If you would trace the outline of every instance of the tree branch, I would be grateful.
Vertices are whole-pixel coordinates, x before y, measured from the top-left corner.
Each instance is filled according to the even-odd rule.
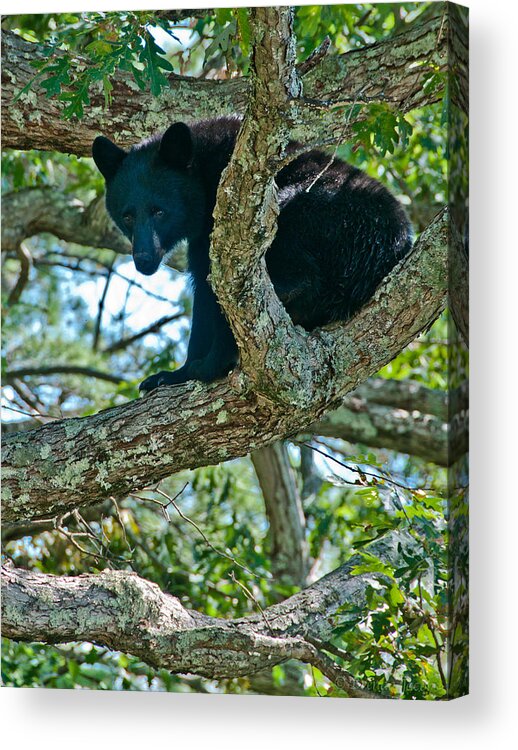
[[[251,453],[251,457],[261,489],[265,504],[266,515],[269,522],[270,556],[274,576],[287,585],[304,585],[309,569],[309,550],[305,535],[305,519],[300,494],[297,487],[294,474],[289,463],[286,445],[280,441]]]
[[[17,540],[25,536],[34,536],[49,531],[55,531],[58,525],[57,520],[59,519],[55,518],[37,520],[27,523],[2,523],[1,532],[1,539],[3,544]],[[81,517],[86,521],[100,521],[103,517],[107,517],[114,514],[114,504],[110,499],[98,505],[94,505],[82,511]],[[69,515],[71,521],[75,520],[75,512]],[[62,517],[60,522],[63,526],[65,522]]]
[[[268,275],[264,257],[275,236],[279,210],[274,176],[287,151],[289,140],[290,104],[300,99],[301,85],[295,70],[295,47],[293,35],[293,10],[289,8],[251,8],[249,14],[254,49],[250,61],[252,84],[248,111],[238,136],[231,159],[221,178],[214,215],[215,224],[211,237],[211,284],[233,332],[239,349],[242,368],[253,384],[270,398],[294,402],[291,385],[303,385],[297,357],[305,347],[306,336],[297,334],[289,316],[276,295]],[[283,344],[284,363],[267,364],[269,353],[279,350],[279,344]],[[285,361],[290,362],[288,382],[285,381]],[[278,339],[270,338],[276,329]],[[234,217],[231,223],[224,219],[229,216]],[[271,388],[272,375],[276,386]]]
[[[53,187],[45,186],[28,188],[6,194],[2,198],[2,250],[7,251],[15,251],[20,242],[33,235],[48,232],[61,239],[90,247],[109,248],[121,253],[131,253],[130,244],[109,218],[104,206],[104,196],[97,198],[87,206],[71,196]]]
[[[344,398],[341,405],[307,428],[306,434],[344,439],[351,443],[361,443],[367,446],[383,448],[417,456],[440,466],[452,466],[467,450],[468,395],[466,381],[458,388],[447,392],[428,388],[416,381],[404,381],[370,378]],[[302,496],[312,494],[320,483],[312,468],[313,452],[301,446],[301,450],[307,458],[307,467],[303,466],[304,484]],[[31,419],[2,423],[2,435],[36,428],[39,424]],[[264,473],[267,478],[273,471],[272,465],[264,467]],[[413,432],[416,424],[417,434]]]
[[[167,315],[160,318],[145,328],[130,336],[120,339],[105,347],[103,351],[106,353],[111,353],[122,350],[139,340],[150,334],[159,332],[162,327],[170,323],[183,317],[183,313],[174,313],[176,314]]]
[[[116,74],[113,81],[112,102],[108,111],[104,107],[104,96],[100,89],[92,91],[91,104],[82,120],[73,127],[59,116],[64,105],[55,99],[46,98],[43,90],[37,84],[15,101],[16,96],[34,78],[35,72],[30,62],[42,58],[41,47],[25,41],[11,32],[2,33],[2,135],[4,148],[55,150],[78,155],[90,155],[91,144],[100,131],[123,146],[127,146],[158,130],[167,128],[172,118],[190,120],[245,112],[251,81],[242,78],[214,81],[189,78],[173,75],[169,76],[170,87],[157,99],[148,92],[140,92],[130,75],[123,73]],[[417,23],[390,39],[342,55],[326,56],[304,76],[304,117],[292,123],[291,137],[310,145],[343,141],[346,135],[345,120],[335,108],[355,102],[385,102],[403,112],[435,101],[441,96],[442,87],[430,90],[424,85],[432,68],[444,72],[447,67],[447,19],[440,14],[421,24]],[[458,43],[459,55],[464,47]],[[448,13],[454,12],[449,5]]]
[[[411,380],[391,380],[384,378],[370,378],[358,386],[350,395],[368,403],[373,403],[397,409],[405,410],[410,412],[415,411],[433,416],[443,422],[448,422],[448,403],[454,404],[455,411],[466,407],[468,394],[464,385],[457,391],[448,392],[430,388],[417,381]]]
[[[124,376],[101,371],[91,367],[75,365],[61,364],[47,366],[23,367],[11,370],[5,373],[4,378],[5,383],[11,383],[17,379],[29,376],[43,376],[55,374],[75,374],[98,379],[117,384],[123,382],[127,382]]]
[[[8,308],[15,304],[19,299],[29,279],[29,276],[32,265],[32,257],[28,249],[24,243],[20,242],[16,247],[16,252],[20,261],[20,272],[17,280],[14,286],[11,290],[8,297],[6,305]]]
[[[442,392],[429,389],[417,383],[371,379],[343,399],[342,405],[308,428],[308,433],[320,436],[338,438],[376,448],[381,448],[414,455],[441,466],[450,467],[466,453],[468,447],[467,408],[467,383],[455,392]],[[451,417],[448,416],[448,403],[450,403]]]
[[[366,594],[373,578],[383,582],[383,577],[375,573],[353,575],[352,571],[362,560],[357,555],[347,563],[301,592],[266,609],[259,615],[227,620],[208,616],[185,608],[176,597],[162,592],[156,585],[131,573],[109,570],[96,574],[59,577],[5,566],[2,570],[2,615],[3,635],[12,639],[58,643],[73,641],[87,641],[136,655],[155,668],[164,668],[177,673],[191,673],[214,679],[230,678],[250,674],[292,658],[314,665],[352,697],[379,697],[364,690],[354,677],[313,644],[325,643],[331,637],[336,615],[345,606],[367,608]],[[393,533],[370,545],[368,549],[390,565],[400,559],[401,549],[415,547],[415,541],[403,533]]]

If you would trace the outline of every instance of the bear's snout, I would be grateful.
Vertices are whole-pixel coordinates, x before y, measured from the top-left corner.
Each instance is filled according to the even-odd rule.
[[[134,253],[133,257],[137,271],[145,275],[151,275],[156,272],[160,263],[160,259],[159,259],[154,255],[144,254],[140,254]]]

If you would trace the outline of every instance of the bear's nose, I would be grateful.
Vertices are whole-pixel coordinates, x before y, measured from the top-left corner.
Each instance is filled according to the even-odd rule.
[[[145,275],[152,275],[157,269],[159,264],[154,256],[144,255],[134,254],[134,260],[137,271]]]

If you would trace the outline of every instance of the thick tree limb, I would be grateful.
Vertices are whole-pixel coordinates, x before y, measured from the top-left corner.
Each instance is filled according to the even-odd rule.
[[[466,453],[468,445],[467,410],[467,386],[447,393],[426,388],[418,383],[371,379],[343,399],[341,406],[310,427],[307,431],[315,435],[344,439],[348,442],[410,454],[444,467],[452,466]],[[448,417],[448,402],[450,402],[450,417]]]
[[[454,404],[455,410],[467,407],[467,393],[465,387],[455,392],[448,392],[430,388],[417,381],[411,380],[391,380],[383,378],[370,378],[358,386],[350,395],[368,403],[373,403],[386,406],[391,408],[418,412],[431,415],[443,422],[448,422],[448,403]]]
[[[192,673],[215,679],[229,678],[249,674],[292,658],[313,664],[351,696],[376,697],[364,690],[357,680],[330,658],[319,645],[330,638],[338,612],[343,613],[347,606],[366,608],[366,593],[373,579],[384,581],[378,574],[351,574],[361,558],[355,556],[347,563],[306,589],[279,604],[267,608],[262,614],[228,620],[207,616],[185,608],[176,597],[163,593],[156,585],[133,574],[120,571],[105,571],[100,574],[58,577],[7,566],[2,570],[2,619],[3,635],[12,639],[58,643],[73,641],[87,641],[136,655],[155,667],[179,673]],[[400,558],[401,546],[415,546],[415,542],[404,534],[389,534],[369,547],[371,551],[389,564]]]
[[[365,402],[383,405],[395,410],[402,410],[431,415],[441,421],[447,422],[449,413],[455,414],[468,409],[468,385],[465,381],[459,388],[446,391],[429,388],[418,381],[408,380],[394,380],[372,377],[361,384],[350,394],[351,398],[355,397]],[[10,433],[32,428],[36,425],[29,421],[22,420],[18,422],[3,423],[2,429]],[[160,324],[163,319],[159,319],[155,325]],[[350,397],[345,397],[344,402],[348,401]],[[8,429],[12,423],[14,429]],[[106,351],[112,351],[110,346]],[[150,331],[146,328],[145,333]],[[139,332],[139,336],[144,333]]]
[[[402,410],[394,411],[386,407],[374,404],[369,405],[351,396],[342,406],[311,427],[311,432],[320,436],[338,438],[354,443],[416,455],[441,466],[448,466],[449,457],[447,434],[447,425],[429,415],[423,414],[418,416]]]
[[[442,466],[453,466],[467,451],[467,416],[468,402],[467,383],[449,392],[430,389],[417,382],[370,378],[343,399],[342,406],[328,414],[307,429],[307,434],[340,438],[352,443],[362,443],[369,446],[409,453]],[[292,584],[303,584],[308,573],[308,552],[304,539],[304,517],[299,493],[282,443],[276,443],[250,454],[265,500],[265,509],[270,525],[272,565],[276,575]],[[26,524],[2,524],[2,538],[6,541],[55,529],[54,519]],[[302,497],[309,495],[317,489],[321,482],[313,469],[313,451],[301,445],[303,484]],[[38,424],[29,420],[2,424],[2,434],[36,428]],[[106,510],[103,505],[82,512],[88,519],[93,520]]]
[[[2,197],[2,251],[14,251],[24,239],[35,234],[48,232],[61,239],[90,247],[109,248],[121,253],[130,253],[131,249],[129,242],[119,231],[108,216],[104,206],[104,196],[96,199],[87,206],[71,196],[55,188],[46,186],[25,189],[7,194]]]
[[[298,357],[307,342],[305,337],[296,334],[290,318],[275,293],[267,272],[264,256],[275,236],[279,210],[274,176],[287,152],[289,140],[290,104],[300,99],[301,87],[295,68],[295,47],[293,35],[293,10],[289,8],[251,8],[249,14],[253,43],[253,53],[250,60],[252,85],[249,108],[238,136],[231,159],[221,178],[214,215],[215,223],[211,238],[211,284],[233,332],[240,351],[242,368],[255,386],[271,399],[289,402],[298,401],[301,385],[308,396]],[[279,339],[284,342],[283,361],[268,362],[268,355],[279,350]],[[272,374],[276,382],[275,387],[271,387]],[[224,219],[229,216],[233,217],[232,224]],[[307,348],[303,355],[309,363]],[[279,338],[271,338],[276,329]],[[286,361],[291,364],[286,374]],[[294,386],[299,394],[293,393]]]
[[[223,81],[201,80],[170,75],[170,88],[156,98],[149,93],[140,91],[130,75],[118,73],[114,78],[113,99],[108,111],[104,109],[104,96],[100,90],[92,93],[91,104],[82,120],[71,128],[69,122],[61,119],[62,103],[45,97],[42,89],[37,85],[15,101],[17,94],[34,78],[35,72],[30,62],[41,57],[41,48],[9,32],[4,32],[2,48],[2,136],[4,148],[55,150],[83,156],[89,155],[93,139],[101,132],[127,146],[158,130],[165,129],[173,119],[188,120],[245,112],[251,81],[242,78]],[[343,55],[327,56],[304,76],[304,102],[297,104],[299,117],[292,120],[291,137],[309,144],[342,142],[346,135],[345,120],[337,114],[336,108],[354,102],[385,102],[403,111],[434,102],[441,96],[441,87],[430,90],[424,85],[431,70],[446,71],[448,14],[454,12],[449,5],[447,13],[442,5],[440,14],[422,24],[415,24],[395,37]]]
[[[313,332],[311,338],[317,341],[309,361],[311,366],[325,371],[311,401],[304,399],[299,405],[283,405],[243,388],[243,380],[238,370],[226,380],[208,385],[192,381],[182,386],[163,387],[146,397],[86,418],[57,421],[25,433],[7,436],[3,442],[3,521],[18,521],[51,516],[78,506],[90,505],[112,495],[120,497],[182,469],[218,463],[239,456],[301,431],[335,405],[354,387],[387,363],[437,317],[445,304],[447,280],[446,270],[448,229],[448,216],[443,212],[421,237],[410,254],[385,280],[372,300],[348,323]]]

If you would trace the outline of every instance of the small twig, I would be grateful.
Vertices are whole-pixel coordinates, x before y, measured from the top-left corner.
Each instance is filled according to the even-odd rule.
[[[102,350],[106,353],[112,353],[128,347],[128,346],[149,334],[156,333],[165,325],[183,317],[184,313],[175,313],[175,314],[164,316],[147,327],[133,335],[126,338],[122,338],[107,347]]]
[[[338,149],[340,144],[337,144],[331,157],[324,167],[322,169],[314,178],[310,184],[306,189],[305,192],[308,193],[318,181],[328,170],[333,164],[337,154]]]
[[[351,660],[351,655],[343,649],[340,648],[328,641],[323,641],[317,638],[310,636],[306,636],[306,640],[317,648],[322,651],[326,651],[333,655],[338,657],[345,661]]]
[[[50,251],[45,258],[38,258],[33,260],[35,265],[58,265],[69,270],[79,271],[85,274],[107,278],[110,270],[110,266],[96,259],[87,258],[69,253],[65,253]],[[123,280],[131,287],[137,288],[149,296],[160,301],[172,304],[171,299],[154,292],[135,280],[129,278],[113,267],[111,274]],[[82,262],[91,263],[106,270],[101,274],[95,271],[90,271],[83,268],[79,265]],[[75,265],[64,263],[59,263],[48,260],[48,257],[53,255],[63,259],[76,259],[77,263]]]
[[[42,403],[27,385],[27,384],[15,377],[11,379],[5,373],[4,378],[5,382],[10,385],[18,396],[23,402],[41,416],[45,416],[41,412]]]
[[[329,161],[315,177],[305,191],[308,194],[318,180],[325,174],[332,165],[336,157],[338,149],[342,143],[338,142],[335,147],[334,151]],[[367,83],[357,94],[355,99],[351,105],[343,128],[344,134],[349,126],[352,116],[353,111],[357,103],[357,99],[367,87]]]
[[[100,371],[94,368],[78,365],[58,364],[50,366],[23,367],[6,372],[4,378],[5,382],[13,386],[13,381],[17,378],[29,376],[43,376],[55,374],[76,374],[103,380],[114,383],[127,382],[123,376]]]
[[[314,49],[306,59],[297,66],[297,71],[300,76],[304,75],[310,70],[320,63],[323,58],[328,54],[331,44],[331,40],[329,36],[326,36],[319,46]]]
[[[48,415],[42,418],[39,414],[25,411],[17,408],[5,405],[2,405],[2,409],[4,409],[18,413],[31,418],[38,422],[42,419],[61,419],[58,417]]]
[[[358,28],[364,25],[372,13],[374,9],[375,8],[368,8],[358,20],[356,24],[356,28]]]
[[[186,483],[182,489],[172,498],[158,487],[153,488],[151,491],[156,492],[168,501],[164,504],[151,498],[147,498],[134,494],[131,496],[144,501],[149,501],[157,503],[162,507],[166,519],[169,520],[167,513],[168,506],[172,505],[180,517],[185,521],[194,527],[201,536],[206,544],[218,555],[227,559],[238,567],[242,569],[255,578],[262,578],[245,565],[237,561],[236,558],[220,549],[217,548],[209,539],[197,523],[184,514],[176,502],[176,500],[185,490],[189,483]]]
[[[116,517],[121,528],[124,540],[131,552],[131,549],[127,537],[125,524],[124,524],[117,499],[113,496],[110,496],[110,499],[114,505]]]
[[[243,564],[237,561],[235,557],[214,546],[200,527],[191,519],[185,515],[175,501],[184,490],[186,486],[173,498],[169,498],[168,495],[158,488],[155,491],[160,494],[169,501],[169,502],[175,509],[181,518],[193,526],[202,537],[207,545],[215,552],[219,555],[227,559],[237,566],[256,578],[260,578],[261,577]]]
[[[81,553],[87,556],[93,557],[98,560],[106,560],[105,556],[93,551],[89,551],[83,547],[77,542],[75,538],[79,534],[75,534],[68,532],[63,526],[57,526],[56,530],[61,534]]]
[[[69,541],[80,553],[98,560],[102,560],[106,563],[113,562],[119,562],[127,564],[127,560],[122,557],[113,555],[103,551],[104,546],[83,518],[77,509],[75,509],[55,518],[55,529]],[[80,526],[86,527],[86,531],[80,532],[70,532],[63,525],[68,517],[73,517]],[[100,545],[101,552],[94,551],[86,549],[75,540],[78,538],[88,538],[94,545]]]
[[[292,440],[293,443],[306,446],[318,453],[352,472],[362,475],[370,477],[378,481],[385,482],[413,494],[424,491],[432,491],[434,488],[425,487],[413,488],[398,482],[391,477],[385,472],[377,474],[361,469],[357,466],[351,466],[343,462],[309,443]],[[356,483],[347,482],[352,485],[356,486]],[[344,479],[343,481],[347,483]]]
[[[169,298],[152,291],[136,281],[128,278],[121,273],[114,269],[113,274],[120,278],[132,287],[137,288],[142,291],[147,295],[159,301],[168,303],[169,304],[173,304],[173,301]]]
[[[15,379],[8,381],[6,377],[4,377],[6,383],[12,388],[15,393],[15,403],[21,402],[21,406],[25,405],[32,409],[34,413],[29,416],[35,417],[37,416],[43,419],[50,418],[54,418],[42,409],[43,404],[33,392],[28,388],[27,384],[22,381]],[[26,413],[20,410],[12,409],[15,411],[20,411],[20,413]],[[1,408],[11,408],[6,405]]]
[[[254,603],[258,609],[269,631],[273,636],[273,631],[264,611],[264,610],[259,602],[252,592],[241,582],[237,580],[233,571],[231,571],[229,575],[230,579],[241,588],[244,592],[246,597]]]
[[[99,521],[100,532],[103,538],[99,538],[94,532],[90,525],[77,508],[72,512],[78,526],[84,528],[86,537],[91,539],[93,543],[99,544],[101,554],[107,554],[109,544],[109,540],[104,530],[102,522],[103,517],[101,511],[101,517]],[[102,541],[104,537],[106,544]]]
[[[402,512],[410,528],[413,526],[412,522],[409,517],[404,507],[404,504],[399,496],[398,489],[397,487],[394,487],[394,494],[397,498],[397,502],[393,501],[394,505],[397,510]]]
[[[97,352],[101,332],[102,316],[103,316],[105,303],[113,272],[114,263],[115,263],[116,256],[114,256],[106,274],[106,279],[103,291],[98,304],[98,311],[96,319],[94,334],[92,345],[92,350]]]

